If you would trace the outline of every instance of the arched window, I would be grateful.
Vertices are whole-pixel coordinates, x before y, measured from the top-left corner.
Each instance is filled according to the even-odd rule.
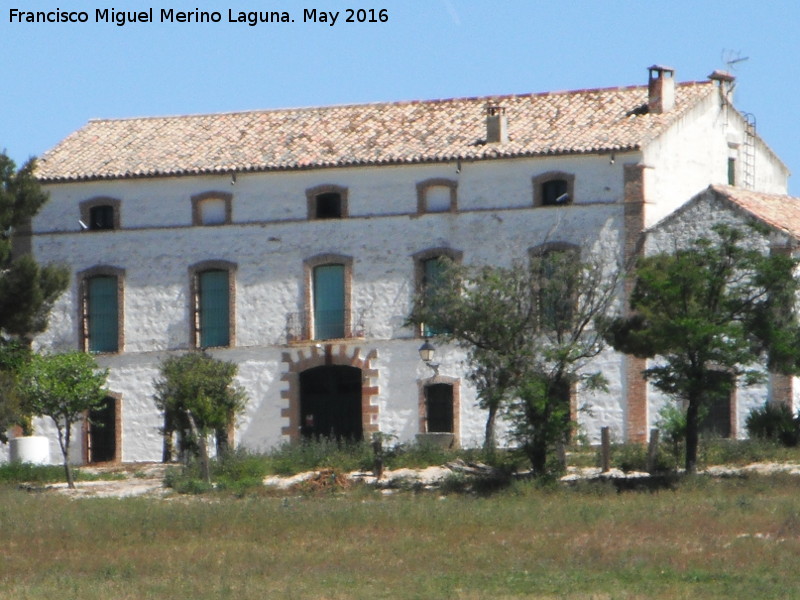
[[[564,206],[574,203],[574,185],[575,175],[568,173],[554,171],[542,174],[533,178],[533,203],[535,207],[552,206]]]
[[[123,290],[124,270],[114,267],[98,266],[79,273],[80,311],[80,341],[83,351],[97,353],[113,353],[121,351],[123,347]]]
[[[448,260],[457,263],[461,263],[463,252],[449,248],[432,248],[413,255],[415,268],[415,286],[417,295],[422,297],[424,302],[426,297],[431,296],[436,287],[440,282]],[[418,333],[423,337],[429,337],[443,332],[423,323]]]
[[[564,242],[552,242],[530,249],[529,254],[536,285],[538,289],[539,317],[543,328],[556,331],[572,330],[573,313],[575,309],[576,295],[579,291],[576,287],[578,280],[576,269],[580,268],[580,250],[578,246]]]
[[[235,277],[236,265],[226,261],[207,261],[190,267],[192,306],[192,346],[197,348],[220,347],[234,346],[234,335]]]
[[[305,322],[306,329],[309,333],[308,338],[320,340],[348,338],[353,336],[352,325],[351,293],[352,277],[352,258],[333,254],[322,254],[305,261],[306,295],[307,306]]]

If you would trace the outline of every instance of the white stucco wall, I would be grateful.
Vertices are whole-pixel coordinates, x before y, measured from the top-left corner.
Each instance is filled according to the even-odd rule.
[[[737,184],[743,184],[743,173],[745,158],[745,124],[740,114],[728,104],[722,102],[719,94],[712,94],[686,114],[660,136],[646,145],[643,152],[643,164],[651,168],[645,169],[645,186],[648,203],[646,214],[646,226],[652,226],[711,184],[728,184],[728,158],[735,158],[737,166]],[[755,139],[755,189],[762,192],[786,194],[789,171],[760,139]]]

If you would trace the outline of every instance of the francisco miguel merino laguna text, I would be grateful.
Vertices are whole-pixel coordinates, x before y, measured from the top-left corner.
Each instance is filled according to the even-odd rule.
[[[9,23],[89,23],[89,11],[63,11],[57,8],[53,11],[26,11],[13,8],[9,10]],[[115,23],[118,27],[130,23],[154,23],[154,8],[140,11],[119,11],[114,8],[95,9],[94,22]],[[285,23],[294,22],[288,11],[237,11],[227,9],[227,23],[245,23],[251,27],[261,23]],[[224,19],[220,11],[179,11],[172,9],[159,9],[159,21],[163,23],[220,23]],[[388,11],[384,9],[345,9],[343,22],[354,23],[384,23],[388,21]],[[342,11],[325,11],[314,9],[303,9],[303,22],[324,23],[333,26],[337,21]]]

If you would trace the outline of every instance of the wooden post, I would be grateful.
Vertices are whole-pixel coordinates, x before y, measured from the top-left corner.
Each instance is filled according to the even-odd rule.
[[[610,469],[610,428],[607,426],[601,428],[601,468],[603,473],[607,473]]]
[[[373,436],[372,446],[374,457],[373,473],[377,480],[381,480],[383,469],[383,458],[382,441],[379,435]]]
[[[648,473],[652,474],[656,468],[656,463],[659,441],[659,430],[654,428],[650,430],[650,435],[647,459],[647,467]]]

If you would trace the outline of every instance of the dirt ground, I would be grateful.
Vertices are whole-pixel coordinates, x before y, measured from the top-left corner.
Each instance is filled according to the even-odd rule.
[[[133,463],[118,466],[80,467],[81,471],[91,473],[113,473],[120,479],[76,482],[76,489],[70,490],[65,483],[50,484],[36,490],[63,494],[74,498],[103,497],[123,498],[140,496],[162,498],[173,495],[173,491],[163,486],[164,474],[169,466],[161,463]],[[350,473],[349,478],[387,489],[398,487],[401,481],[416,483],[426,486],[433,486],[459,469],[450,466],[430,467],[421,470],[401,469],[394,471],[385,471],[379,482],[370,473]],[[755,463],[744,467],[714,466],[703,471],[710,476],[728,477],[750,473],[759,474],[786,473],[800,477],[800,464],[784,463]],[[319,476],[319,472],[309,472],[287,477],[270,476],[264,479],[264,485],[285,489]],[[566,481],[599,476],[599,469],[594,468],[572,469],[562,479]],[[611,471],[608,476],[619,478],[646,477],[645,473],[623,473],[619,471]]]

